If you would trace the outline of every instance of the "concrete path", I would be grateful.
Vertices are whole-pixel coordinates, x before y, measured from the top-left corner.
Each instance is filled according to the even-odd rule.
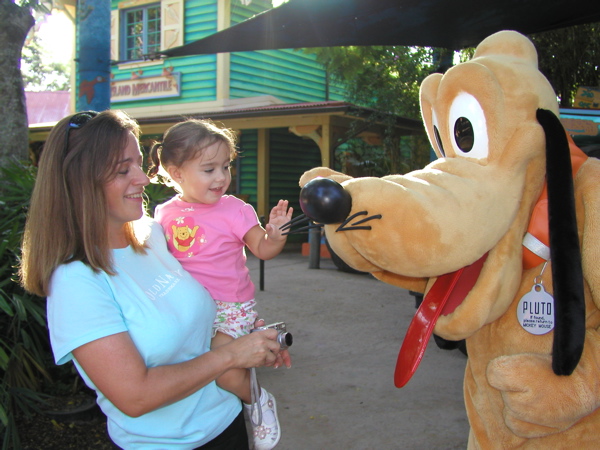
[[[418,371],[403,389],[394,388],[393,378],[397,355],[409,323],[415,312],[415,299],[406,291],[383,283],[368,275],[346,273],[338,270],[330,259],[320,259],[320,269],[308,269],[308,257],[302,256],[299,249],[287,249],[282,254],[264,264],[264,291],[259,290],[260,262],[250,255],[248,265],[257,288],[257,311],[268,322],[285,321],[294,338],[291,350],[293,365],[291,369],[259,369],[258,377],[262,385],[276,397],[283,434],[277,450],[331,449],[356,450],[379,449],[466,449],[469,428],[463,401],[462,382],[467,358],[457,350],[440,350],[431,339]]]

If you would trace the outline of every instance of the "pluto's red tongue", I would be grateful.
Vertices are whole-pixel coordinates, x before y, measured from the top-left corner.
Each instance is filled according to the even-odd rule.
[[[443,311],[447,314],[451,313],[464,299],[476,282],[487,255],[487,254],[474,263],[457,271],[438,277],[422,302],[409,326],[398,356],[394,378],[395,387],[401,388],[408,382],[416,371],[419,365],[438,318]]]

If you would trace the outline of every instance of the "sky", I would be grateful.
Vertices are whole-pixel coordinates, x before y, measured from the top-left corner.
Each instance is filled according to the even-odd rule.
[[[54,61],[68,63],[72,60],[73,56],[74,38],[74,26],[70,19],[63,13],[54,11],[51,15],[49,15],[43,20],[37,33],[41,40],[42,44],[48,55]]]

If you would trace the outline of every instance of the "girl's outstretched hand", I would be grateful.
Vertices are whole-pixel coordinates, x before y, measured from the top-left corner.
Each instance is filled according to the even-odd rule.
[[[286,236],[282,236],[282,232],[279,228],[291,220],[293,211],[293,208],[288,208],[288,200],[279,200],[278,204],[271,210],[268,223],[265,229],[269,238],[275,240],[284,240]]]

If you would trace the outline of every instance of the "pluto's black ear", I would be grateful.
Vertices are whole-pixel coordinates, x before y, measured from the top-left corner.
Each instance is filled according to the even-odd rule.
[[[550,251],[555,309],[555,320],[552,367],[555,375],[570,375],[578,364],[583,350],[585,335],[585,309],[582,266],[576,218],[572,168],[569,146],[564,128],[554,113],[547,110],[537,109],[537,119],[544,130],[546,138],[546,154]]]

